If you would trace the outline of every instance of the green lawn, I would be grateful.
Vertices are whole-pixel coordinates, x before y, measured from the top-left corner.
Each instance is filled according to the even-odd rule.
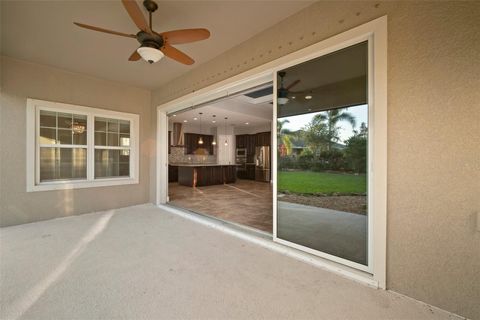
[[[325,194],[340,193],[366,193],[366,175],[341,174],[320,172],[304,171],[297,171],[295,172],[278,172],[278,191],[287,191],[291,193],[312,194],[321,193]]]

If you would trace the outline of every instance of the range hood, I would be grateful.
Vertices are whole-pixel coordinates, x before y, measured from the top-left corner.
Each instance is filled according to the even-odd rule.
[[[175,122],[174,124],[173,122],[172,139],[172,146],[184,146],[184,134],[183,127],[182,123]]]

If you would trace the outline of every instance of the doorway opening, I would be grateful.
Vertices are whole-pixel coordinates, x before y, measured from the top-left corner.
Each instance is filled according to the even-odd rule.
[[[272,155],[272,137],[271,133],[273,110],[273,84],[270,82],[215,101],[205,103],[182,111],[168,114],[168,203],[174,206],[270,234],[273,232],[271,161]]]
[[[386,214],[387,104],[386,94],[387,18],[383,17],[298,51],[160,106],[158,112],[157,153],[157,204],[166,203],[270,234],[274,242],[320,257],[319,263],[325,268],[385,289],[386,277]],[[271,168],[249,171],[247,164],[249,153],[254,154],[255,168],[261,151],[249,152],[248,139],[236,136],[261,134],[262,132],[241,132],[229,127],[229,117],[208,113],[200,109],[261,89],[265,89],[273,83],[270,125],[270,145],[261,145],[269,148]],[[224,195],[223,200],[242,193],[253,197],[240,202],[242,207],[251,206],[249,213],[258,211],[260,192],[249,184],[257,176],[268,181],[271,202],[269,214],[262,223],[250,224],[228,213],[232,206],[225,206],[223,212],[215,213],[222,206],[221,202],[212,202],[221,192],[204,193],[202,188],[227,188],[233,192]],[[190,142],[183,141],[182,162],[170,161],[173,146],[180,150],[179,133]],[[178,124],[196,123],[197,131],[186,137],[184,131],[187,126]],[[215,129],[205,127],[205,121],[226,121]],[[229,148],[229,157],[215,149],[220,143]],[[235,111],[235,104],[230,100],[226,111]],[[187,192],[175,192],[178,185],[189,188]],[[245,156],[245,167],[237,160]],[[182,113],[190,118],[181,119]],[[235,137],[235,149],[231,143]],[[198,200],[210,199],[210,203]],[[165,153],[169,145],[170,154]]]

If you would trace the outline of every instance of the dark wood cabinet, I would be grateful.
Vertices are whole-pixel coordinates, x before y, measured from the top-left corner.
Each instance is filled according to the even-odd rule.
[[[207,150],[208,154],[212,155],[214,154],[212,142],[213,142],[213,135],[204,135],[192,133],[184,133],[185,154],[195,154],[195,152],[199,147],[203,147]],[[198,144],[200,137],[202,137],[203,143],[202,145]]]
[[[222,166],[223,165],[203,166],[179,166],[178,171],[178,181],[180,185],[196,187],[213,185],[217,185],[227,183],[234,183],[236,180],[236,173],[235,175],[236,166],[232,165],[228,165]]]
[[[248,135],[236,135],[236,148],[246,148],[246,136]]]
[[[236,137],[236,148],[245,148],[247,152],[246,166],[246,170],[239,170],[237,173],[237,177],[241,179],[248,179],[255,180],[255,154],[257,146],[271,146],[271,132],[262,132],[255,134],[248,135],[250,134],[238,135]]]
[[[168,168],[168,181],[171,182],[178,182],[178,166],[169,165]]]
[[[224,182],[227,183],[232,183],[236,182],[236,166],[234,166],[228,165],[230,166],[225,166],[223,167],[224,177]]]
[[[236,175],[238,179],[247,179],[247,172],[245,168],[245,170],[241,169],[239,169],[236,171]]]
[[[246,163],[253,163],[254,161],[255,150],[256,144],[256,135],[253,135],[246,134],[242,135],[237,135],[236,138],[236,148],[242,148],[246,149],[247,155]]]
[[[247,143],[247,163],[254,163],[255,151],[256,144],[255,146],[256,139],[255,135],[247,135],[247,139],[246,137]]]
[[[246,166],[246,179],[253,180],[255,180],[255,164],[251,164]]]
[[[256,134],[256,146],[271,146],[271,132],[262,132]]]

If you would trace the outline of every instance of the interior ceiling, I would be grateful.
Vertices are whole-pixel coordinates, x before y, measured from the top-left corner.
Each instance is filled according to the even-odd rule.
[[[196,63],[190,67],[166,58],[151,66],[145,61],[129,62],[128,57],[139,45],[136,40],[83,29],[73,25],[74,21],[127,33],[136,33],[138,30],[119,1],[7,1],[1,0],[1,53],[8,56],[38,63],[57,67],[71,71],[151,89],[157,88],[220,54],[309,5],[312,1],[157,1],[159,8],[153,15],[153,29],[158,32],[189,28],[208,28],[212,34],[208,40],[175,46],[195,59]],[[147,17],[141,1],[137,1],[144,12]]]
[[[192,109],[178,113],[169,117],[169,123],[179,122],[185,124],[184,120],[187,120],[186,124],[191,125],[200,125],[200,117],[199,113],[202,112],[202,128],[224,126],[224,118],[228,116],[227,125],[232,125],[236,127],[244,127],[248,126],[253,127],[270,123],[272,119],[272,107],[271,100],[261,103],[256,104],[246,101],[243,96],[237,96],[229,99],[221,100],[210,105],[206,105],[198,108]],[[211,122],[215,119],[216,123]],[[214,119],[213,115],[217,116]]]

